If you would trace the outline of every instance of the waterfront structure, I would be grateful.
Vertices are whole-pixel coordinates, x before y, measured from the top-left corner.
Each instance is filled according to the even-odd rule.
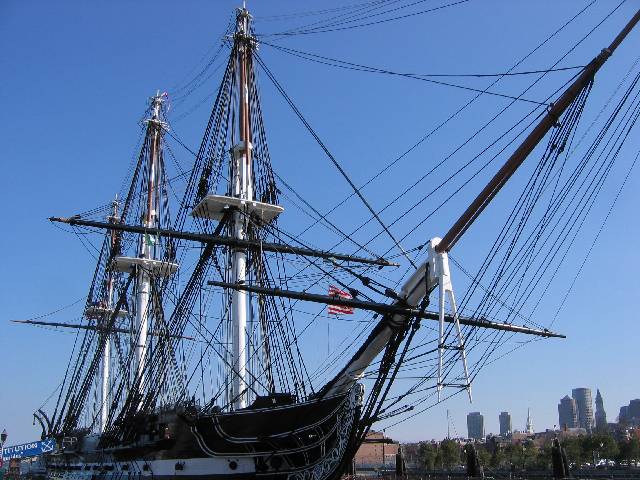
[[[595,424],[596,430],[601,431],[606,431],[608,427],[607,423],[606,414],[604,408],[602,396],[598,388],[597,391],[595,405],[596,403],[595,417]]]
[[[502,436],[509,436],[512,432],[512,426],[511,415],[507,412],[501,412],[499,416],[500,434]]]
[[[578,427],[578,415],[577,406],[575,400],[567,395],[561,399],[558,405],[559,425],[560,430],[565,430]]]
[[[533,434],[534,433],[534,429],[532,421],[530,414],[530,409],[528,408],[527,416],[527,420],[525,429],[525,433],[529,434]]]
[[[467,415],[468,438],[473,439],[480,440],[484,438],[484,419],[483,415],[479,412],[472,412]]]
[[[593,404],[591,392],[589,388],[582,387],[580,388],[576,388],[572,390],[572,397],[576,402],[578,414],[578,423],[580,427],[585,429],[589,434],[593,429]]]
[[[399,444],[385,436],[384,432],[371,431],[367,433],[364,441],[355,454],[354,461],[356,468],[362,469],[386,467],[395,467],[396,456],[399,450]]]

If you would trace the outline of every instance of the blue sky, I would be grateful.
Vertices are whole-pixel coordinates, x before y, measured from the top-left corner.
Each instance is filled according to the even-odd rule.
[[[0,391],[0,427],[8,430],[11,444],[37,438],[30,416],[59,384],[75,337],[67,333],[11,324],[9,320],[35,317],[76,302],[86,294],[94,260],[73,235],[48,223],[46,217],[85,211],[108,202],[118,190],[135,150],[146,99],[158,89],[171,92],[192,78],[216,50],[236,2],[58,2],[6,0],[0,6],[0,154],[2,165],[0,196],[4,208],[0,286],[0,348],[4,377]],[[399,439],[441,438],[447,431],[446,412],[449,408],[455,431],[464,436],[467,411],[484,412],[487,431],[497,431],[500,410],[511,411],[515,428],[524,428],[528,406],[537,430],[557,424],[557,401],[578,385],[601,389],[609,418],[614,419],[620,406],[639,396],[637,369],[639,359],[636,299],[638,293],[637,212],[640,184],[634,171],[554,327],[569,338],[533,343],[486,367],[475,382],[473,406],[461,395],[388,432]],[[472,0],[459,6],[392,22],[341,31],[295,36],[275,41],[288,47],[398,71],[422,73],[490,73],[503,72],[589,3],[584,1],[509,2]],[[330,68],[291,57],[264,45],[259,52],[356,183],[361,184],[472,97],[472,92],[399,78]],[[321,211],[348,195],[350,190],[263,76],[261,91],[274,168]],[[380,207],[449,152],[506,103],[504,99],[485,97],[470,111],[410,154],[383,178],[363,190],[373,205]],[[562,274],[536,314],[536,322],[549,325],[640,146],[637,131],[630,138]],[[477,268],[522,178],[515,177],[513,190],[506,189],[455,249],[455,257],[471,271]],[[602,1],[596,3],[557,37],[518,68],[522,70],[546,69],[602,19],[616,4]],[[176,101],[171,110],[175,131],[188,145],[198,145],[219,78],[215,74],[183,103]],[[259,34],[277,32],[317,20],[317,16],[276,18],[272,16],[338,7],[342,2],[281,2],[249,2]],[[635,60],[640,33],[635,30],[598,76],[581,126],[588,125]],[[561,62],[560,66],[584,65],[605,46],[634,12],[634,2],[627,2]],[[489,176],[471,183],[444,213],[419,226],[407,241],[408,247],[444,232]],[[330,218],[346,230],[368,217],[362,205],[352,200]],[[555,73],[526,95],[541,100],[569,79],[571,72]],[[518,105],[477,142],[492,138],[531,107]],[[74,321],[80,314],[82,301],[47,318],[53,321]],[[494,90],[513,95],[530,80],[511,77]],[[334,239],[315,228],[305,239],[327,247]],[[300,231],[309,222],[291,208],[290,231]],[[492,79],[464,79],[455,81],[474,88],[485,88]],[[414,227],[415,218],[393,226],[399,237]],[[452,270],[460,298],[465,288],[462,273]],[[177,162],[188,168],[190,156],[176,147]],[[408,11],[415,11],[445,3],[434,0]],[[381,250],[389,242],[386,238],[373,246]],[[473,152],[462,150],[460,161]]]

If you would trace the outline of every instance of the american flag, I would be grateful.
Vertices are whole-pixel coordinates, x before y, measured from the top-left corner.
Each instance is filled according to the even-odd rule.
[[[355,310],[351,307],[339,305],[328,305],[328,314],[353,314]],[[340,289],[330,284],[328,291],[329,296],[336,297],[336,298],[353,299],[352,295],[348,292]]]

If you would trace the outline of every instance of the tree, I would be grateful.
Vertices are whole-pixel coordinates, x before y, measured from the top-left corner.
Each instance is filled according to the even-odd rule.
[[[483,468],[487,467],[490,464],[492,456],[490,452],[487,449],[483,448],[478,448],[477,451],[478,459],[480,464]]]
[[[551,452],[552,448],[552,443],[553,442],[549,441],[544,444],[542,448],[537,449],[536,456],[533,462],[533,466],[538,470],[550,470],[552,467],[552,454]]]
[[[419,443],[419,455],[421,460],[423,464],[427,470],[434,470],[437,464],[436,461],[439,457],[438,452],[438,448],[436,444],[424,442]]]
[[[573,463],[577,466],[580,466],[583,462],[583,455],[582,442],[580,437],[571,437],[563,440],[562,445],[565,449],[569,463]]]
[[[538,449],[532,441],[527,441],[522,444],[523,452],[523,464],[525,469],[529,469],[535,467],[536,460],[538,456]]]
[[[500,468],[504,464],[506,460],[506,456],[504,450],[498,445],[496,445],[491,456],[489,465],[494,469]]]
[[[512,444],[508,444],[504,450],[504,454],[506,458],[511,466],[517,468],[521,465],[522,461],[522,449],[520,445]]]
[[[640,460],[640,441],[634,437],[629,440],[621,442],[619,448],[619,458],[628,462],[629,467],[632,462]]]
[[[444,439],[440,444],[440,449],[442,460],[442,464],[444,468],[449,469],[454,466],[459,465],[461,461],[460,447],[457,442],[450,439]]]
[[[613,437],[608,434],[605,433],[601,434],[596,434],[584,437],[582,437],[583,458],[595,458],[593,457],[611,459],[618,456],[619,450],[618,446]]]

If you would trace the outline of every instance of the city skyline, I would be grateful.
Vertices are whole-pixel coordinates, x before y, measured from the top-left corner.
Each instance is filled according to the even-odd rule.
[[[498,434],[502,436],[515,432],[532,434],[549,430],[561,430],[567,428],[584,428],[589,433],[599,430],[606,430],[608,427],[606,411],[602,394],[598,387],[595,401],[588,402],[591,397],[591,389],[587,387],[572,388],[572,394],[581,398],[583,413],[583,425],[589,425],[589,430],[581,426],[578,405],[576,398],[565,395],[557,406],[558,410],[558,424],[545,426],[536,430],[533,425],[533,421],[531,413],[531,407],[527,407],[527,414],[523,429],[513,428],[511,412],[504,410],[498,415],[498,429],[496,433],[486,428],[485,415],[481,410],[467,413],[467,438],[478,438],[478,433],[481,428],[484,437]],[[626,421],[631,421],[631,419],[640,424],[640,399],[631,399],[628,404],[620,408],[621,414],[615,418],[614,424],[624,420],[622,413],[626,415]],[[591,422],[589,422],[589,412],[594,412],[594,404],[596,413],[591,413]]]

